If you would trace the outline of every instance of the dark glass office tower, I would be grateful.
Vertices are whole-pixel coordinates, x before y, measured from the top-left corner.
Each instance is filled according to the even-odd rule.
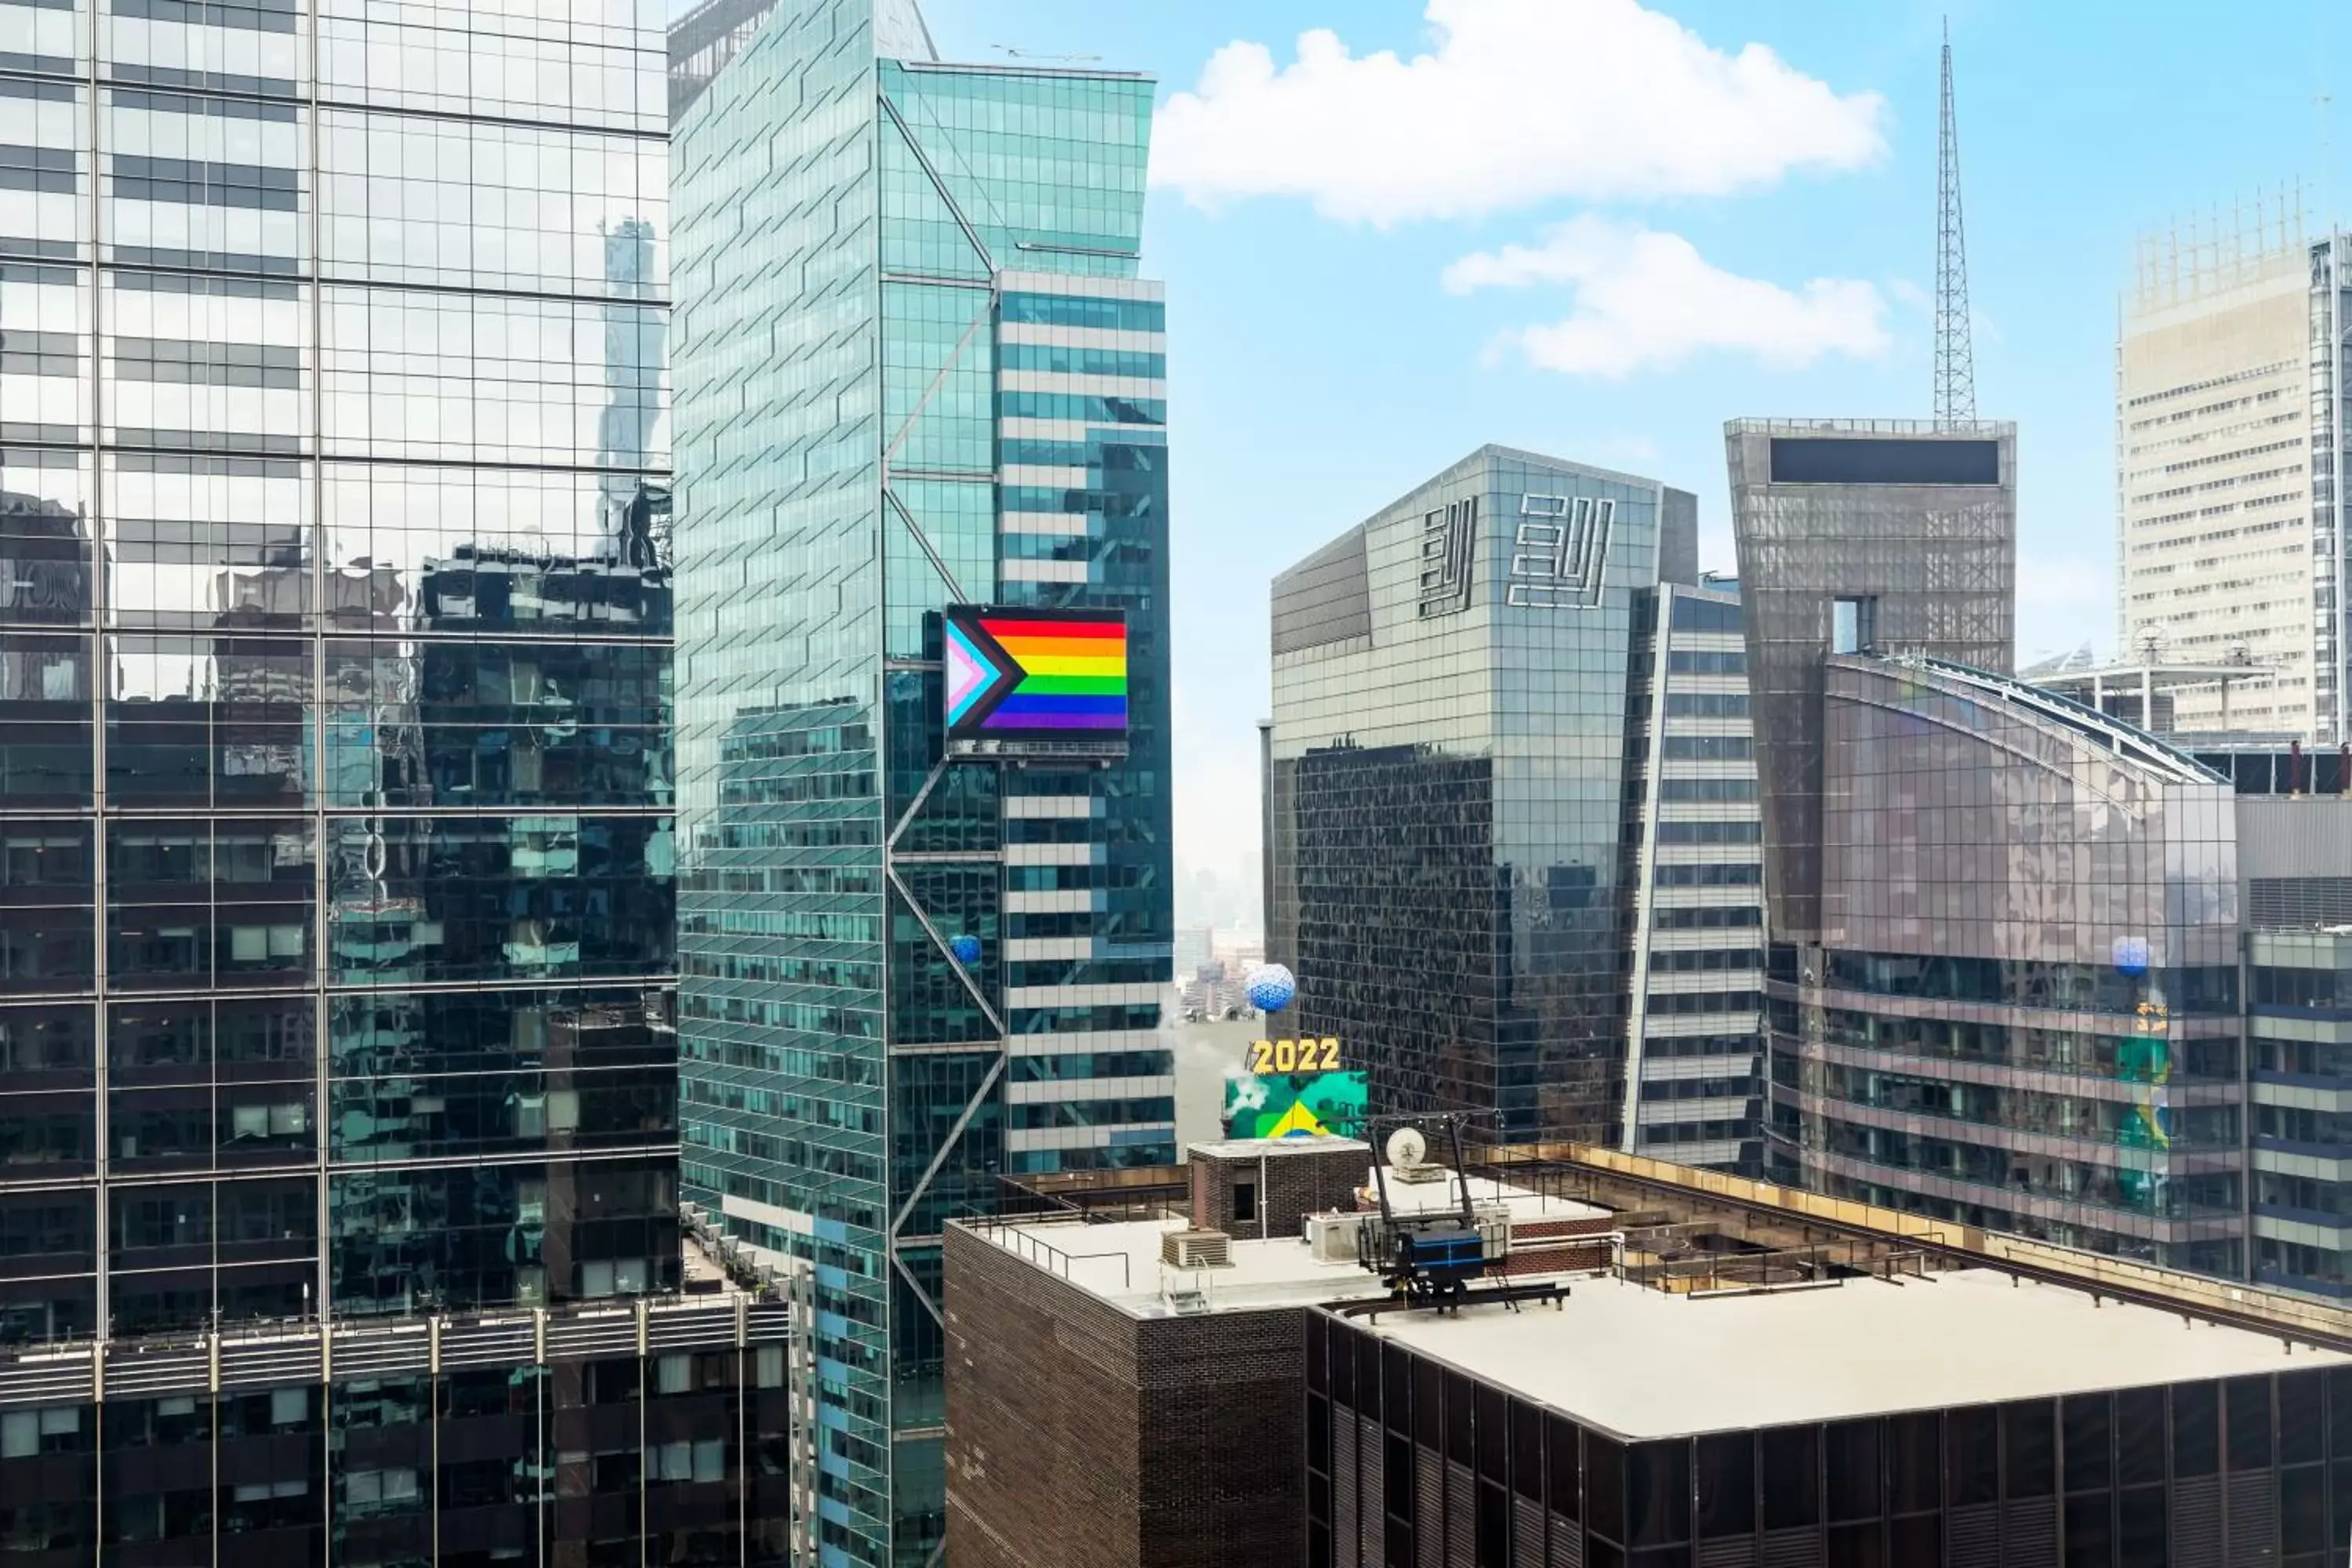
[[[480,5],[454,20],[349,5],[0,4],[0,1539],[27,1562],[372,1562],[743,1559],[782,1508],[745,1491],[759,1353],[781,1328],[737,1298],[683,1298],[677,1135],[667,374],[667,153],[658,21],[633,5]]]
[[[1749,1131],[1759,984],[1754,785],[1736,605],[1725,594],[1672,587],[1696,583],[1696,498],[1649,480],[1491,446],[1473,454],[1276,578],[1273,590],[1274,721],[1265,743],[1270,953],[1297,971],[1298,1029],[1341,1038],[1343,1058],[1368,1068],[1377,1109],[1475,1111],[1486,1135],[1627,1143],[1629,1064],[1645,1057],[1657,1081],[1642,1145],[1667,1156],[1738,1163]],[[1688,1110],[1665,1108],[1688,1087]]]
[[[1137,278],[1151,82],[1115,72],[941,64],[911,5],[878,0],[757,0],[691,12],[673,30],[678,269],[681,942],[686,1192],[745,1244],[814,1262],[823,1412],[815,1530],[826,1563],[926,1563],[942,1535],[940,1233],[947,1217],[987,1211],[1005,1173],[1173,1161],[1172,1058],[1156,1026],[1171,964],[1164,326],[1159,286]],[[952,605],[1125,614],[1125,750],[949,759],[943,612]]]

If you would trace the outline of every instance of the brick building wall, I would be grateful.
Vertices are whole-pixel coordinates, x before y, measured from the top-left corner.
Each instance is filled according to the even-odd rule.
[[[959,1226],[950,1226],[945,1244],[947,1541],[953,1568],[1297,1568],[1304,1553],[1304,1310],[1227,1312],[1139,1321]]]
[[[1608,1268],[1612,1259],[1612,1247],[1606,1239],[1579,1246],[1576,1238],[1604,1235],[1617,1227],[1616,1215],[1600,1215],[1576,1219],[1518,1221],[1512,1227],[1512,1251],[1488,1276],[1518,1277],[1580,1272]]]
[[[1211,1314],[1142,1322],[1142,1503],[1139,1514],[1147,1568],[1296,1568],[1305,1561],[1304,1423],[1306,1309],[1281,1309]]]
[[[1276,1148],[1261,1152],[1228,1155],[1209,1152],[1207,1146],[1194,1145],[1188,1152],[1192,1199],[1192,1225],[1197,1228],[1226,1231],[1240,1237],[1297,1237],[1305,1215],[1357,1208],[1356,1192],[1368,1179],[1370,1157],[1370,1146],[1351,1140],[1280,1141]],[[1260,1218],[1244,1223],[1234,1220],[1234,1188],[1244,1183],[1256,1186]]]
[[[1140,1568],[1136,1321],[1085,1291],[951,1224],[944,1242],[946,1343],[946,1468],[948,1557],[960,1568]]]

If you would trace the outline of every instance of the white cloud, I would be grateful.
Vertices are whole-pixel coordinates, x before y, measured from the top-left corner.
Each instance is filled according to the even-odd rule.
[[[1927,291],[1910,279],[1897,276],[1886,279],[1887,291],[1893,298],[1906,306],[1925,312],[1933,312],[1933,300]]]
[[[1873,163],[1885,153],[1885,102],[1874,91],[1841,94],[1753,42],[1728,55],[1637,0],[1427,0],[1435,49],[1405,60],[1389,50],[1359,57],[1328,28],[1300,35],[1296,62],[1279,69],[1265,45],[1238,39],[1213,54],[1193,90],[1172,95],[1157,114],[1150,175],[1199,205],[1256,195],[1306,196],[1327,216],[1384,225],[1418,218],[1473,216],[1553,199],[1717,195],[1772,183],[1793,169],[1846,170]]]
[[[1794,290],[1714,268],[1683,237],[1588,216],[1557,226],[1538,247],[1514,246],[1460,258],[1444,270],[1444,286],[1455,294],[1493,287],[1565,286],[1576,296],[1572,314],[1555,322],[1516,329],[1496,340],[1495,352],[1516,350],[1536,366],[1617,380],[1645,368],[1671,368],[1703,350],[1748,353],[1776,369],[1803,367],[1827,353],[1872,358],[1888,348],[1884,300],[1873,284],[1856,279],[1815,279]]]

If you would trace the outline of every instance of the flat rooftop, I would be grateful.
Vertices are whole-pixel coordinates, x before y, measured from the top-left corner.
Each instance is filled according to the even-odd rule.
[[[1190,1228],[1189,1220],[1175,1218],[1087,1223],[1059,1217],[973,1227],[973,1234],[1053,1273],[1137,1318],[1174,1317],[1163,1295],[1162,1237]],[[1247,1311],[1378,1299],[1387,1294],[1380,1280],[1353,1261],[1318,1262],[1299,1236],[1279,1231],[1265,1238],[1234,1235],[1229,1267],[1177,1271],[1184,1287],[1206,1291],[1211,1312]],[[1473,1205],[1504,1204],[1517,1223],[1605,1217],[1611,1210],[1475,1175],[1468,1182]],[[1397,1213],[1416,1213],[1454,1202],[1450,1183],[1398,1184],[1391,1179],[1390,1192]]]
[[[1632,1441],[2352,1363],[2352,1357],[2296,1344],[2290,1357],[2277,1337],[2107,1300],[2097,1306],[2089,1292],[1972,1268],[1895,1282],[1862,1277],[1831,1286],[1695,1300],[1604,1277],[1578,1281],[1563,1308],[1481,1306],[1454,1316],[1398,1310],[1354,1325]]]

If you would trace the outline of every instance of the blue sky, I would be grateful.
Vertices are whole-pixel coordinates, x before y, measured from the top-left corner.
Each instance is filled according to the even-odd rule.
[[[1162,102],[1144,268],[1169,284],[1180,921],[1255,916],[1256,721],[1267,708],[1266,586],[1270,574],[1485,440],[1644,472],[1700,495],[1704,563],[1731,565],[1720,426],[1738,415],[1925,416],[1929,410],[1939,7],[1873,0],[924,0],[932,30],[949,58],[1004,59],[997,45],[1154,73]],[[2329,185],[2352,194],[2352,94],[2337,89],[2352,24],[2324,0],[2273,0],[2231,10],[2165,0],[1961,0],[1951,6],[1980,415],[2021,424],[2021,651],[2112,643],[2112,377],[2116,315],[2139,234],[2300,179],[2309,222],[2324,223]],[[1237,40],[1265,47],[1261,83],[1230,53],[1204,88],[1203,67]],[[1336,32],[1312,70],[1295,73],[1302,33]],[[1420,63],[1366,65],[1381,50]]]

